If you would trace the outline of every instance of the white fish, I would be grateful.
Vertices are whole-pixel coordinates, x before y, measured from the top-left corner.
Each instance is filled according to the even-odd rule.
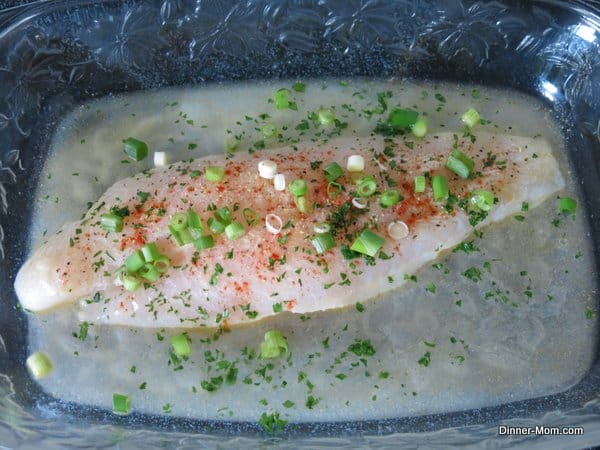
[[[303,143],[296,147],[251,154],[238,153],[230,159],[214,156],[154,169],[115,183],[89,210],[82,221],[68,224],[35,251],[19,272],[14,285],[23,308],[35,312],[78,301],[81,320],[141,327],[214,327],[259,320],[282,311],[306,313],[345,306],[377,296],[404,283],[404,275],[413,273],[421,266],[462,241],[474,231],[468,212],[455,203],[451,212],[447,211],[448,201],[433,202],[430,178],[425,193],[414,193],[414,176],[441,174],[447,178],[450,193],[458,200],[468,199],[475,190],[491,190],[498,201],[476,228],[519,212],[523,201],[533,208],[565,184],[550,147],[545,140],[479,132],[474,142],[448,133],[432,135],[409,146],[402,138],[386,141],[379,137],[337,139],[324,144]],[[234,241],[218,234],[214,247],[199,251],[191,244],[178,246],[168,228],[174,214],[193,209],[205,224],[214,214],[214,208],[228,207],[234,219],[244,224],[245,234]],[[153,241],[171,261],[171,268],[156,281],[131,292],[116,284],[114,275],[132,252]],[[298,210],[291,192],[274,190],[273,181],[259,176],[258,162],[267,158],[277,164],[277,172],[285,175],[288,186],[293,179],[305,180],[309,188],[305,196],[312,207],[305,215]],[[385,240],[377,257],[344,258],[342,246],[351,246],[358,233],[366,227]],[[474,161],[473,177],[463,180],[444,167],[454,144]],[[367,198],[368,206],[361,210],[351,205],[357,176],[372,175],[379,191]],[[334,232],[336,247],[318,255],[311,241],[315,237],[314,225],[327,221]],[[99,225],[99,217],[114,207],[128,207],[122,232],[107,232]],[[337,196],[329,197],[323,168],[335,161],[344,169],[344,175],[336,181],[344,188]],[[393,207],[382,208],[379,193],[393,186],[405,198]],[[393,220],[407,224],[408,236],[399,240],[392,239],[386,230]],[[365,171],[358,175],[345,171],[349,155],[363,155]],[[277,236],[265,228],[264,217],[274,213],[282,219],[283,228]],[[219,182],[206,181],[204,168],[213,165],[225,167],[225,177]],[[245,223],[243,209],[252,207],[259,219],[252,226]],[[477,214],[479,210],[471,204],[465,208]]]

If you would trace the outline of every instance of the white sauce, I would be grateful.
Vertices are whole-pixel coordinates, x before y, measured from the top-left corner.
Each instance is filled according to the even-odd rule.
[[[91,325],[85,342],[71,335],[80,331],[73,310],[66,308],[30,318],[30,349],[45,351],[54,363],[54,373],[41,381],[44,390],[59,399],[110,408],[114,391],[130,395],[134,410],[162,414],[164,405],[169,404],[170,415],[208,419],[257,420],[263,412],[278,411],[284,420],[303,421],[391,418],[484,407],[563,391],[579,381],[592,363],[596,320],[586,318],[592,311],[594,271],[590,241],[580,201],[575,221],[565,215],[557,228],[550,221],[558,216],[554,197],[537,209],[523,213],[523,223],[512,218],[485,229],[483,239],[473,238],[480,251],[469,254],[451,253],[439,259],[441,270],[428,265],[416,274],[418,281],[377,300],[355,299],[365,304],[362,314],[354,308],[313,314],[308,321],[289,313],[223,334],[218,340],[206,343],[212,331],[191,331],[193,355],[178,372],[168,365],[171,332]],[[124,164],[121,140],[131,135],[146,142],[152,151],[166,151],[170,161],[222,152],[229,133],[245,132],[240,149],[263,138],[258,130],[265,122],[244,119],[266,113],[284,136],[292,136],[299,121],[320,107],[334,107],[337,117],[350,123],[344,134],[368,135],[380,115],[357,117],[362,109],[377,107],[376,92],[392,90],[389,106],[399,104],[427,113],[430,133],[453,130],[462,133],[461,114],[472,106],[491,122],[486,129],[526,136],[542,135],[553,143],[568,181],[566,196],[579,196],[566,161],[560,137],[553,127],[547,110],[531,98],[511,92],[479,88],[479,99],[472,98],[470,86],[353,81],[345,88],[334,80],[307,84],[305,93],[292,93],[300,111],[278,111],[266,100],[279,88],[292,83],[219,85],[205,88],[163,90],[104,99],[81,106],[64,120],[54,138],[54,144],[41,177],[31,238],[33,248],[40,243],[44,232],[53,233],[65,222],[78,219],[89,201],[94,201],[114,182],[152,165],[152,154],[142,163]],[[291,359],[249,361],[242,353],[244,346],[257,352],[265,330],[279,329],[288,337]],[[209,393],[199,383],[222,374],[204,352],[237,362],[237,381]],[[356,340],[369,340],[377,353],[365,357],[366,366],[347,348]],[[476,283],[460,275],[474,265],[482,271],[482,280]],[[310,395],[318,401],[311,410],[305,405]],[[266,140],[267,147],[279,146],[276,139]],[[445,104],[435,98],[436,91],[444,95]],[[425,290],[430,283],[435,283],[436,293]],[[348,103],[356,114],[341,106]],[[286,409],[286,400],[295,404]]]

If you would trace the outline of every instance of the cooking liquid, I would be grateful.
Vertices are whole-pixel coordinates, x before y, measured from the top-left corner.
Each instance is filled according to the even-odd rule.
[[[112,393],[129,394],[134,411],[204,419],[258,420],[262,413],[278,412],[283,420],[298,421],[368,420],[447,412],[494,405],[564,391],[578,382],[592,364],[597,333],[593,297],[595,271],[584,209],[580,205],[574,218],[556,213],[558,201],[554,195],[541,206],[483,229],[483,236],[470,238],[479,251],[449,253],[422,268],[400,289],[375,299],[357,298],[358,306],[303,316],[286,313],[226,332],[204,329],[188,330],[194,352],[186,362],[170,358],[170,338],[182,330],[141,329],[89,324],[81,328],[76,316],[78,305],[62,307],[45,314],[30,315],[30,351],[45,351],[53,363],[54,373],[40,381],[44,390],[58,399],[112,409]],[[577,198],[579,193],[568,163],[560,135],[554,127],[548,111],[534,99],[514,92],[462,85],[417,83],[405,81],[326,80],[307,82],[305,92],[290,91],[299,111],[278,110],[268,100],[279,87],[292,87],[292,82],[223,85],[162,90],[107,98],[80,106],[67,117],[57,131],[40,181],[31,236],[32,249],[66,222],[75,220],[114,182],[152,166],[152,151],[166,151],[171,162],[223,152],[227,143],[239,142],[239,151],[245,151],[261,141],[270,149],[298,140],[324,140],[328,134],[295,129],[308,112],[324,107],[333,108],[338,119],[348,123],[341,136],[368,135],[388,113],[364,113],[378,109],[377,93],[392,92],[386,103],[416,109],[427,118],[430,134],[443,131],[463,132],[461,113],[474,106],[489,123],[474,128],[531,137],[541,135],[552,143],[568,184],[563,194]],[[256,356],[265,331],[279,329],[288,339],[290,353],[278,359],[262,360]],[[140,163],[125,161],[122,140],[131,135],[148,143],[150,156]],[[264,138],[258,130],[267,122],[275,125],[280,137]],[[473,266],[481,271],[481,280],[476,283],[462,274]]]

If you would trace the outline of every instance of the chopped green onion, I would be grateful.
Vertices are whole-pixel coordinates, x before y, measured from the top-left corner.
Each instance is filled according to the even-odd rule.
[[[572,214],[576,212],[577,203],[575,199],[568,197],[564,197],[559,199],[559,212],[564,213],[564,212],[571,213],[573,213]]]
[[[170,222],[170,227],[172,227],[172,229],[176,231],[180,231],[186,228],[188,224],[188,217],[187,213],[180,212],[175,214],[174,214]]]
[[[273,179],[277,172],[277,165],[274,161],[268,160],[263,160],[258,163],[258,168],[259,176],[266,179]]]
[[[328,182],[333,182],[338,178],[343,175],[343,170],[340,165],[336,162],[333,162],[329,164],[323,169],[325,173],[325,178],[326,178]]]
[[[297,180],[294,180],[290,183],[288,188],[291,193],[296,197],[298,197],[302,196],[306,193],[308,188],[307,184],[304,180],[300,179],[295,179]]]
[[[418,118],[418,113],[413,110],[394,107],[390,113],[387,121],[390,126],[396,130],[407,129],[415,124]]]
[[[160,255],[156,242],[152,242],[145,245],[141,248],[142,255],[145,261],[148,262],[152,262],[157,259]]]
[[[219,182],[223,179],[225,174],[225,170],[224,167],[218,166],[208,166],[205,172],[205,176],[208,181],[215,182]]]
[[[260,345],[260,357],[263,359],[271,358],[275,358],[279,357],[283,353],[288,353],[288,345],[286,337],[282,335],[282,333],[276,330],[271,330],[265,333],[263,342]]]
[[[377,185],[373,176],[366,176],[358,179],[357,184],[357,192],[359,196],[363,197],[367,197],[373,194],[377,189]]]
[[[168,227],[171,234],[176,241],[179,246],[183,246],[183,242],[180,236],[178,231],[173,228],[172,225],[169,225]]]
[[[250,226],[258,222],[259,218],[258,214],[251,208],[248,207],[243,209],[242,214],[248,226],[249,225]]]
[[[297,208],[301,213],[306,214],[309,210],[310,206],[305,196],[298,196],[300,197],[295,197],[295,204]]]
[[[273,176],[273,180],[274,188],[277,191],[284,191],[286,186],[286,182],[285,175],[280,173],[278,173]]]
[[[190,208],[187,212],[187,224],[188,228],[203,231],[204,227],[200,218],[198,214],[196,213]]]
[[[194,241],[194,236],[192,235],[192,231],[188,228],[178,231],[178,235],[181,241],[182,241],[182,245],[186,245]]]
[[[360,172],[364,170],[365,163],[362,155],[351,155],[348,157],[347,164],[347,170],[350,172]]]
[[[216,234],[220,234],[224,232],[225,230],[225,225],[221,222],[219,220],[212,218],[207,219],[207,223],[211,231]]]
[[[187,357],[191,355],[192,351],[190,344],[190,338],[185,334],[184,333],[171,337],[171,343],[174,351],[177,356],[183,357]]]
[[[110,213],[101,215],[101,227],[105,230],[111,232],[121,232],[123,228],[123,218],[115,214]]]
[[[292,85],[292,89],[297,92],[304,92],[306,88],[306,87],[305,83],[300,82],[296,82]]]
[[[35,352],[27,358],[26,362],[27,366],[35,379],[40,379],[45,377],[50,374],[53,369],[52,364],[48,357],[44,353],[40,352]]]
[[[423,137],[427,134],[428,128],[427,122],[423,119],[419,119],[413,124],[412,128],[412,132],[414,136],[419,137]]]
[[[328,183],[326,192],[329,198],[334,198],[342,192],[343,188],[339,183],[332,181]]]
[[[245,234],[245,230],[243,225],[239,222],[235,221],[226,226],[225,230],[224,230],[227,237],[231,240],[235,240],[239,238]]]
[[[280,109],[285,109],[289,107],[290,105],[289,97],[289,93],[288,89],[284,88],[281,88],[275,92],[273,99],[276,108],[282,110]]]
[[[494,196],[492,192],[483,190],[473,192],[470,198],[470,202],[474,205],[478,207],[482,211],[489,211],[492,207],[494,203]]]
[[[468,178],[474,166],[474,161],[465,154],[459,150],[454,149],[451,153],[446,163],[446,167],[453,172],[459,176],[464,179]]]
[[[331,125],[335,120],[335,115],[333,111],[331,109],[327,108],[321,108],[318,112],[318,119],[321,125],[326,126]]]
[[[405,222],[399,221],[394,221],[389,223],[387,229],[388,233],[391,238],[395,240],[399,240],[403,239],[409,235],[409,231],[408,227]]]
[[[471,128],[480,122],[480,115],[477,110],[473,109],[475,108],[470,108],[463,114],[461,118],[462,122],[466,124],[469,128]]]
[[[125,264],[128,273],[133,273],[137,272],[140,268],[144,266],[145,260],[143,254],[140,250],[136,250],[136,251],[126,258]]]
[[[385,208],[392,206],[398,203],[402,198],[400,194],[396,189],[390,189],[383,192],[381,196],[381,206]]]
[[[385,241],[384,238],[376,234],[368,229],[364,229],[359,235],[351,246],[351,250],[373,257],[377,252],[383,245]]]
[[[161,255],[156,258],[154,262],[153,261],[154,266],[159,273],[164,273],[170,268],[171,264],[170,260],[167,256],[163,255]]]
[[[130,292],[132,292],[138,289],[141,285],[141,280],[134,275],[127,274],[122,277],[122,282],[124,289]]]
[[[331,230],[331,226],[328,223],[324,222],[319,222],[321,223],[316,223],[313,228],[313,231],[318,234],[325,233],[329,232]]]
[[[283,220],[279,216],[275,214],[270,213],[265,216],[265,225],[268,231],[273,234],[277,234],[282,231],[283,224]]]
[[[312,244],[316,250],[317,254],[322,254],[336,246],[335,240],[330,232],[325,232],[318,235],[312,239]]]
[[[415,193],[421,193],[425,191],[426,185],[426,180],[425,176],[421,175],[417,176],[415,176],[414,182],[415,186],[414,191],[415,189]]]
[[[146,263],[145,265],[138,270],[138,274],[143,278],[151,282],[154,282],[158,280],[160,276],[160,274],[156,267],[151,263]]]
[[[447,199],[449,195],[448,187],[446,177],[442,175],[435,175],[432,179],[432,185],[434,201],[439,201]]]
[[[225,225],[229,225],[231,222],[231,212],[228,207],[224,207],[219,209],[214,213],[216,219],[223,223]]]
[[[158,151],[153,153],[153,162],[155,167],[163,167],[167,165],[168,163],[168,157],[166,152],[160,151]]]
[[[197,249],[202,250],[214,247],[214,239],[212,235],[205,235],[194,241],[194,245]]]
[[[264,138],[270,138],[276,135],[277,130],[275,126],[271,123],[267,123],[261,128],[261,132]]]
[[[113,393],[113,412],[116,414],[128,414],[130,410],[131,403],[130,401],[130,397],[126,395],[118,393]]]
[[[352,198],[352,205],[358,209],[362,209],[366,208],[368,204],[368,200],[366,198],[360,197],[356,197]]]
[[[128,137],[127,139],[123,140],[125,153],[134,161],[140,161],[144,159],[148,154],[148,148],[147,144],[139,140],[132,137]]]

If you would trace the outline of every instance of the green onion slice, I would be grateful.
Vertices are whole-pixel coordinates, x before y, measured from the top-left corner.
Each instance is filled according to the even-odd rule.
[[[214,244],[214,239],[212,235],[205,235],[194,241],[194,245],[197,249],[202,250],[214,247],[215,243]]]
[[[203,231],[204,227],[200,218],[198,214],[196,213],[190,208],[187,212],[187,225],[189,228]]]
[[[265,226],[268,231],[273,234],[277,234],[281,232],[283,225],[283,221],[280,216],[272,213],[268,213],[265,218]]]
[[[190,339],[186,334],[182,333],[171,338],[171,343],[174,351],[177,356],[183,357],[187,357],[191,355],[192,351],[190,344]]]
[[[193,231],[188,228],[181,230],[178,233],[179,237],[182,242],[182,245],[186,245],[194,241],[194,236],[192,232]]]
[[[407,129],[414,125],[418,118],[418,113],[413,110],[394,107],[391,111],[388,118],[388,124],[393,128],[397,130]]]
[[[426,185],[426,180],[425,176],[421,175],[417,176],[416,175],[414,181],[415,189],[415,193],[422,193],[425,191]]]
[[[138,274],[143,278],[151,282],[154,282],[158,280],[160,276],[160,274],[156,267],[151,263],[146,263],[143,267],[139,269]]]
[[[123,218],[115,214],[110,213],[101,215],[101,227],[105,230],[111,232],[121,232],[123,228]]]
[[[328,183],[326,191],[329,198],[334,198],[341,193],[343,189],[342,185],[336,182],[332,181]]]
[[[219,182],[223,180],[225,173],[225,168],[220,166],[208,166],[205,172],[205,176],[208,181],[215,182]]]
[[[168,227],[171,234],[177,243],[179,247],[183,245],[183,242],[180,236],[178,231],[174,229],[170,224]]]
[[[156,269],[160,274],[164,273],[169,269],[171,265],[171,261],[168,257],[164,255],[160,255],[154,260],[153,264]]]
[[[128,137],[127,139],[123,140],[124,146],[124,150],[127,155],[130,158],[135,161],[140,161],[144,159],[148,154],[148,148],[147,144],[139,140],[132,137]]]
[[[243,225],[239,222],[235,221],[226,226],[225,230],[224,230],[227,237],[231,240],[235,240],[239,238],[245,234],[245,230]]]
[[[332,109],[326,108],[321,108],[318,112],[318,120],[321,125],[326,126],[331,125],[335,120],[335,115]]]
[[[279,109],[285,109],[289,107],[290,105],[289,97],[289,93],[288,89],[284,88],[281,88],[274,93],[273,100],[276,108]]]
[[[143,254],[140,250],[136,250],[136,251],[126,258],[125,265],[128,273],[133,273],[137,272],[140,268],[144,266],[145,260]]]
[[[116,414],[129,414],[131,404],[130,397],[126,395],[118,393],[113,393],[113,412]]]
[[[302,196],[306,193],[308,188],[307,184],[304,180],[300,179],[295,179],[297,180],[294,180],[290,183],[288,188],[291,193],[296,197],[298,197]]]
[[[447,199],[449,195],[448,187],[446,177],[442,175],[435,175],[432,179],[432,185],[434,201],[439,201]]]
[[[494,203],[494,196],[492,192],[483,190],[473,192],[470,198],[471,203],[476,206],[482,211],[489,211],[492,207]]]
[[[559,199],[559,212],[563,213],[565,212],[570,213],[572,214],[576,212],[577,204],[576,200],[572,198],[568,197],[564,197]]]
[[[426,136],[428,130],[428,126],[426,121],[423,119],[419,119],[413,124],[412,128],[412,132],[414,136],[418,137],[422,137]]]
[[[368,229],[364,229],[359,235],[351,246],[351,250],[373,257],[377,252],[383,245],[385,241],[384,238],[376,234]]]
[[[186,228],[188,224],[188,217],[187,213],[181,212],[174,214],[170,222],[170,227],[172,227],[172,229],[176,231],[180,231]]]
[[[259,218],[258,213],[251,208],[248,207],[243,209],[242,214],[248,226],[250,226],[258,222]]]
[[[289,349],[288,344],[286,337],[282,335],[282,333],[276,330],[271,330],[265,333],[263,341],[260,345],[260,356],[262,359],[275,358],[279,357],[283,353],[287,353]]]
[[[36,352],[27,357],[26,364],[35,379],[40,379],[45,377],[50,374],[53,369],[52,364],[47,355],[41,352]]]
[[[320,234],[330,232],[331,228],[330,224],[325,222],[314,223],[313,230],[314,232]]]
[[[312,239],[312,244],[316,250],[317,254],[322,254],[336,246],[335,240],[330,232],[326,232],[318,235]]]
[[[381,194],[381,206],[385,208],[392,206],[396,204],[402,200],[402,197],[398,191],[394,189],[390,189],[385,191]]]
[[[373,176],[366,176],[358,179],[357,184],[357,194],[362,197],[367,197],[373,194],[377,189],[377,185],[375,180]]]
[[[261,128],[261,132],[264,138],[270,138],[276,135],[277,130],[275,126],[271,123],[267,123]]]
[[[225,225],[221,222],[218,220],[214,218],[210,218],[206,221],[211,231],[216,234],[222,234],[225,230]]]
[[[329,164],[323,169],[325,173],[325,178],[326,178],[328,182],[334,182],[338,178],[343,175],[343,170],[341,166],[336,162],[333,162]]]
[[[124,289],[130,292],[132,292],[138,289],[141,285],[141,280],[137,277],[135,275],[127,274],[122,277],[122,282]]]
[[[464,179],[468,178],[474,166],[474,161],[465,154],[459,150],[454,149],[451,153],[446,163],[446,167],[453,172],[459,176]]]
[[[477,110],[473,109],[475,108],[470,108],[463,114],[461,118],[462,122],[466,124],[469,128],[471,128],[480,122],[480,115]]]
[[[229,225],[231,222],[231,212],[228,207],[224,207],[219,209],[214,213],[216,219],[223,223],[225,225]]]
[[[152,262],[156,260],[160,255],[156,242],[152,242],[145,245],[140,249],[145,262]]]
[[[305,214],[309,211],[310,207],[310,205],[308,201],[305,196],[297,196],[299,197],[295,197],[295,204],[297,208],[301,213]]]

